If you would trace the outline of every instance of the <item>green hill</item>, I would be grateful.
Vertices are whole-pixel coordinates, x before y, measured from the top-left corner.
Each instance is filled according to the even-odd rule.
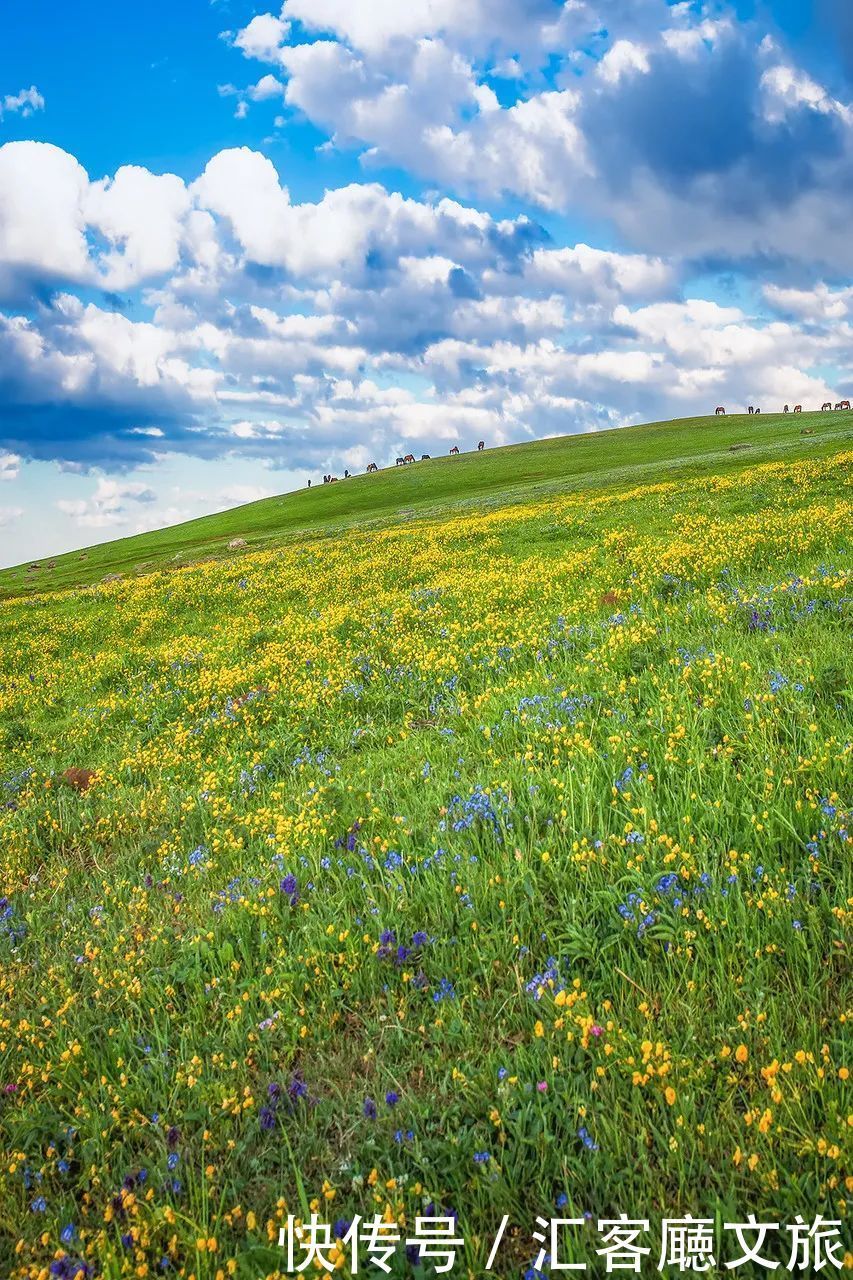
[[[653,480],[721,472],[765,461],[822,456],[853,438],[853,413],[739,416],[723,418],[693,418],[532,442],[386,469],[329,486],[322,485],[263,500],[161,530],[125,538],[48,559],[0,571],[0,598],[95,583],[108,574],[139,574],[228,553],[228,540],[244,537],[252,550],[267,549],[297,536],[321,536],[353,526],[390,525],[415,515],[427,516],[470,505],[485,508],[563,492],[616,487]]]

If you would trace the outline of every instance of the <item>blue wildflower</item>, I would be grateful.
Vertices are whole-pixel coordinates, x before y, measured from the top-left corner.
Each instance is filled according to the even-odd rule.
[[[578,1136],[581,1140],[585,1148],[592,1151],[600,1150],[598,1144],[594,1142],[586,1127],[583,1126],[578,1129]]]
[[[432,998],[435,1003],[439,1003],[445,1000],[452,1000],[456,998],[455,990],[450,980],[442,977],[436,990],[432,993]]]

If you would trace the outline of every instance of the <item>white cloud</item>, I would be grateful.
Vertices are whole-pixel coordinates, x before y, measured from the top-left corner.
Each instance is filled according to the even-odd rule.
[[[771,124],[781,124],[788,116],[804,108],[823,115],[836,115],[845,125],[853,124],[853,112],[850,107],[834,99],[826,89],[801,70],[784,64],[778,64],[766,69],[761,76],[760,86],[764,97],[764,117]]]
[[[672,290],[676,273],[672,265],[659,257],[600,250],[582,243],[572,247],[536,249],[525,269],[525,281],[583,299],[616,301],[625,298],[649,297]]]
[[[661,37],[663,45],[684,61],[695,61],[704,50],[711,49],[732,33],[733,23],[727,16],[716,20],[702,17],[696,22],[695,13],[689,6],[681,5],[680,12],[683,24],[679,27],[669,27],[663,30]]]
[[[623,77],[633,74],[647,74],[651,68],[647,52],[644,48],[628,40],[617,40],[604,55],[599,64],[598,75],[610,85],[617,85]]]
[[[14,480],[18,477],[21,460],[20,456],[10,452],[0,453],[0,482]]]
[[[25,118],[40,110],[44,110],[45,102],[44,98],[34,84],[27,89],[22,89],[16,94],[8,94],[0,99],[0,119],[6,113],[19,113]]]
[[[610,220],[635,249],[734,258],[776,253],[799,260],[853,263],[843,232],[853,180],[853,107],[838,99],[802,68],[787,63],[764,18],[739,22],[729,5],[668,4],[661,0],[440,0],[285,0],[280,16],[257,17],[237,38],[285,79],[285,99],[328,135],[331,148],[354,147],[365,166],[397,165],[466,197],[519,197],[548,210],[575,211]],[[838,127],[829,140],[803,126],[810,114]],[[495,94],[494,79],[510,75],[509,98]],[[260,22],[271,38],[258,42],[251,33]],[[780,174],[776,183],[766,180],[769,168]]]
[[[101,283],[108,289],[125,289],[153,276],[164,274],[175,268],[183,235],[184,221],[190,206],[189,195],[182,180],[171,174],[155,175],[140,166],[124,166],[116,172],[115,177],[90,184],[85,198],[83,210],[87,225],[105,237],[112,247],[100,260]]]
[[[475,46],[525,43],[532,34],[524,29],[527,24],[539,39],[554,17],[554,5],[533,0],[448,0],[365,0],[355,4],[344,0],[285,0],[281,16],[298,22],[311,31],[332,33],[356,48],[371,53],[379,53],[402,41],[415,41],[428,36],[449,35],[463,43]]]
[[[52,144],[36,142],[11,142],[0,147],[0,264],[82,282],[92,278],[92,272],[85,232],[84,201],[88,188],[88,176],[76,159]]]
[[[221,151],[209,161],[201,177],[193,184],[191,191],[197,202],[207,210],[228,220],[240,245],[253,260],[261,264],[270,264],[282,260],[286,246],[282,225],[290,204],[288,191],[282,188],[275,168],[268,158],[246,147]]]
[[[128,524],[131,519],[131,508],[136,505],[156,502],[156,494],[147,486],[138,482],[121,482],[108,478],[100,477],[93,495],[87,499],[59,499],[56,504],[60,512],[72,518],[76,526],[88,528],[109,528]]]
[[[763,289],[766,300],[775,310],[809,321],[839,321],[853,315],[853,286],[833,290],[823,282],[818,282],[810,289],[799,289],[768,284]]]
[[[265,60],[271,60],[284,40],[288,32],[288,22],[269,14],[262,14],[254,17],[247,26],[234,36],[234,44],[248,57]]]
[[[415,40],[436,32],[463,19],[467,21],[471,12],[480,7],[469,0],[409,0],[405,5],[393,0],[369,0],[361,4],[350,4],[343,0],[286,0],[282,12],[313,30],[331,32],[351,43],[355,48],[371,51],[383,50],[390,42],[401,38]]]
[[[173,174],[156,175],[139,166],[122,166],[113,177],[93,182],[75,158],[52,144],[26,141],[0,145],[0,287],[4,271],[123,290],[175,268],[182,244],[193,245],[189,226],[190,198],[183,181]],[[106,244],[98,246],[95,238],[102,237]]]
[[[529,224],[524,219],[496,224],[488,215],[445,198],[432,205],[389,192],[377,183],[351,185],[326,192],[320,202],[294,205],[270,159],[245,147],[218,152],[190,190],[197,204],[228,222],[243,252],[254,262],[269,266],[280,266],[298,276],[336,278],[360,273],[370,253],[376,252],[389,261],[409,253],[425,252],[433,242],[452,246],[454,253],[489,255],[489,236],[508,236]]]
[[[415,172],[464,191],[491,194],[511,190],[545,207],[555,207],[565,202],[580,180],[591,177],[585,142],[574,117],[580,100],[574,88],[542,92],[502,110],[491,88],[479,81],[469,61],[441,40],[422,38],[394,57],[391,66],[375,65],[339,42],[323,40],[283,48],[279,56],[288,76],[286,100],[331,134],[336,143],[362,146],[365,164],[403,164]]]
[[[257,83],[249,88],[248,92],[253,101],[264,101],[272,98],[283,97],[285,92],[285,87],[281,81],[271,74],[266,74]]]

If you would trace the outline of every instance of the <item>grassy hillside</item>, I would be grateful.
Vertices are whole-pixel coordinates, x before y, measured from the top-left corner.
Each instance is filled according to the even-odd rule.
[[[448,1216],[461,1243],[451,1275],[481,1277],[504,1214],[509,1222],[491,1274],[542,1279],[535,1216],[570,1218],[560,1257],[603,1275],[601,1218],[648,1218],[646,1274],[657,1274],[662,1218],[711,1218],[716,1275],[742,1252],[724,1222],[849,1219],[851,928],[853,923],[850,418],[674,424],[438,462],[270,502],[65,561],[42,584],[129,568],[122,581],[0,601],[0,1275],[22,1280],[282,1278],[287,1257],[276,1241],[290,1214],[332,1225],[331,1264],[350,1275],[345,1239],[356,1215],[400,1228],[391,1275],[422,1280],[433,1272],[406,1259],[419,1214]],[[177,573],[132,574],[144,549],[151,567],[181,553],[204,561]],[[205,560],[227,537],[243,535],[265,548]],[[782,1231],[764,1249],[786,1269],[791,1241]],[[362,1243],[359,1274],[377,1274]]]
[[[0,572],[0,596],[53,590],[95,582],[110,573],[137,574],[226,553],[228,540],[243,536],[253,549],[264,549],[292,539],[294,535],[327,534],[372,521],[381,525],[470,503],[481,507],[525,500],[530,497],[641,482],[645,480],[722,472],[773,459],[819,456],[853,438],[853,413],[686,419],[579,436],[571,436],[450,457],[358,477],[330,486],[317,486],[150,533],[102,544],[88,550],[44,559],[31,571],[28,563]]]

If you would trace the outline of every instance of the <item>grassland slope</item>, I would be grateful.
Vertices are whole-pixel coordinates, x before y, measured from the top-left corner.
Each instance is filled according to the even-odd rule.
[[[412,1229],[418,1215],[458,1215],[456,1275],[481,1276],[504,1214],[510,1224],[491,1275],[531,1274],[536,1215],[580,1220],[560,1256],[603,1275],[601,1219],[648,1219],[646,1274],[657,1274],[663,1218],[710,1218],[716,1274],[742,1253],[723,1223],[837,1219],[849,1239],[850,1062],[853,799],[851,464],[847,419],[812,421],[704,423],[553,442],[397,472],[232,513],[228,535],[248,535],[256,511],[258,547],[208,560],[217,539],[184,531],[196,565],[83,586],[67,567],[69,589],[0,601],[0,1274],[18,1280],[111,1280],[128,1275],[281,1280],[286,1260],[276,1241],[289,1216],[316,1213],[342,1238],[355,1214]],[[763,1251],[789,1271],[790,1238],[780,1230]],[[279,523],[292,501],[309,522],[284,536]],[[417,1278],[400,1241],[391,1275]],[[174,554],[171,530],[136,544]],[[370,518],[341,528],[360,493]],[[343,504],[323,526],[310,503]],[[400,519],[401,491],[419,516]]]
[[[692,418],[575,436],[560,437],[391,468],[333,485],[318,485],[156,531],[133,536],[74,552],[0,571],[0,596],[46,592],[96,582],[108,574],[139,574],[227,554],[227,543],[243,537],[251,550],[267,549],[299,537],[327,536],[351,527],[391,525],[415,516],[450,514],[455,510],[484,509],[551,495],[617,487],[651,480],[724,473],[763,461],[823,456],[853,439],[853,413],[737,416],[725,418]]]

